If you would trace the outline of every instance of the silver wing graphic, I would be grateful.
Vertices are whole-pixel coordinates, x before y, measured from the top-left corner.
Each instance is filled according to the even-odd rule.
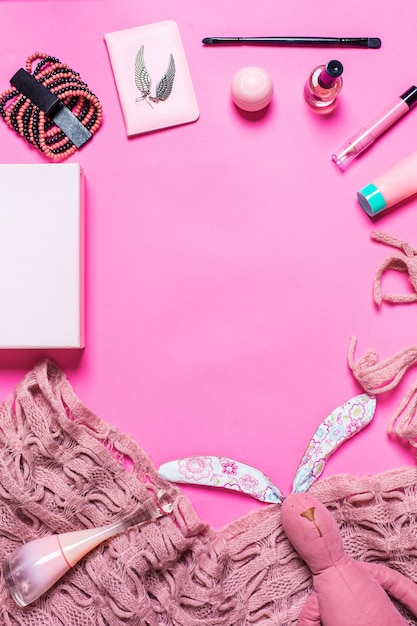
[[[175,75],[175,62],[172,54],[170,54],[169,64],[165,74],[159,82],[156,89],[156,97],[149,96],[152,101],[164,101],[170,96],[172,89],[174,81]]]
[[[135,63],[135,82],[136,86],[141,93],[143,98],[149,96],[151,84],[151,79],[149,74],[144,63],[144,46],[142,45],[139,50],[136,56]]]
[[[150,96],[151,86],[151,77],[145,65],[144,56],[144,46],[142,45],[138,51],[135,60],[135,85],[142,95],[142,96],[136,100],[146,99],[150,105],[150,101],[155,102],[164,101],[169,97],[172,91],[176,69],[175,62],[172,54],[170,54],[168,66],[166,72],[157,85],[155,96]]]

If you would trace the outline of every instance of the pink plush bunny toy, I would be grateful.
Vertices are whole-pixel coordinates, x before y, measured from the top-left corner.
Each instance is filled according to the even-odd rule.
[[[282,528],[294,548],[311,570],[313,589],[299,616],[297,626],[407,626],[408,622],[395,607],[388,594],[400,601],[408,610],[417,616],[417,585],[397,571],[383,565],[369,562],[358,562],[345,553],[340,532],[336,520],[326,507],[306,491],[322,472],[328,457],[349,437],[358,432],[372,420],[376,404],[375,399],[365,393],[350,400],[336,409],[320,423],[307,448],[295,476],[292,493],[284,498],[276,486],[258,470],[232,460],[218,457],[191,457],[164,464],[159,471],[166,479],[178,482],[220,486],[248,493],[262,501],[282,503],[281,514]],[[233,463],[236,470],[225,478],[224,467]],[[198,474],[189,471],[190,467],[205,469]],[[256,480],[248,481],[248,475],[256,476]],[[258,487],[255,492],[252,486],[256,483]]]
[[[281,515],[282,526],[290,542],[309,567],[313,577],[313,590],[300,614],[297,626],[369,626],[407,626],[407,622],[394,606],[386,592],[391,594],[413,613],[417,615],[417,585],[398,572],[384,565],[367,562],[357,562],[344,552],[341,535],[335,519],[324,505],[308,493],[293,493],[283,500]]]

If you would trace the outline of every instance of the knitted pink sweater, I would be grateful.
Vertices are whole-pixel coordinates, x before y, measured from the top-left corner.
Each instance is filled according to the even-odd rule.
[[[36,626],[289,626],[294,624],[310,590],[310,573],[288,542],[281,528],[279,506],[271,505],[247,515],[218,532],[199,520],[190,502],[178,489],[159,478],[149,458],[131,439],[90,412],[77,398],[64,374],[52,362],[44,361],[28,374],[0,409],[0,559],[22,543],[47,534],[106,524],[135,511],[152,489],[164,487],[175,499],[174,514],[140,528],[134,527],[97,548],[72,569],[52,590],[34,604],[22,609],[11,599],[2,578],[0,588],[0,624]],[[346,551],[355,558],[386,563],[417,582],[417,473],[413,467],[361,479],[341,475],[319,482],[309,490],[332,510],[341,528]],[[128,471],[122,463],[124,457],[132,460],[132,470]],[[417,619],[406,615],[410,625],[417,625]]]

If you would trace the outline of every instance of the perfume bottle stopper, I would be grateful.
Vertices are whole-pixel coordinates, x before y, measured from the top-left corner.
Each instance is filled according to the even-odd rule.
[[[331,60],[325,65],[321,65],[314,68],[305,84],[304,91],[304,95],[307,102],[314,108],[330,112],[335,107],[337,98],[343,85],[342,73],[344,68],[341,62],[337,60]]]

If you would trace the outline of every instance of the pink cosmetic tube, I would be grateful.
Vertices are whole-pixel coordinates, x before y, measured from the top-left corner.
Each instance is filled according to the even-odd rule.
[[[417,193],[417,152],[414,152],[380,176],[357,192],[357,196],[360,204],[364,210],[370,217],[374,216]]]
[[[411,86],[407,91],[394,101],[390,107],[366,126],[357,131],[339,150],[332,154],[332,159],[341,170],[345,169],[356,157],[367,149],[380,135],[397,122],[400,118],[411,110],[417,101],[417,86]]]

